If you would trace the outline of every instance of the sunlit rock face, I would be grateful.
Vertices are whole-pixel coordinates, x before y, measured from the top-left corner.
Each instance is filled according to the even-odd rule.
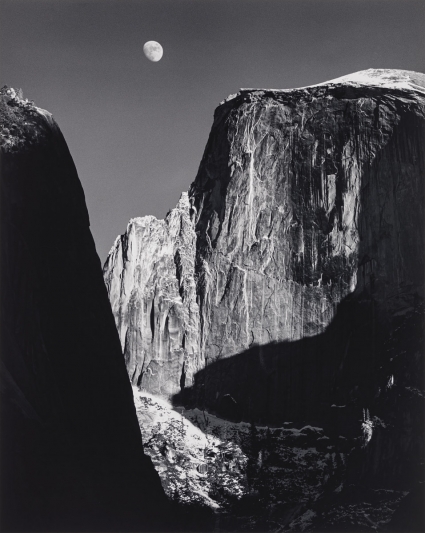
[[[216,111],[212,130],[194,183],[163,222],[151,217],[131,220],[126,233],[116,240],[104,268],[104,276],[127,363],[127,369],[141,399],[146,392],[169,397],[193,423],[207,433],[206,419],[225,419],[222,439],[240,445],[248,460],[242,502],[247,502],[249,520],[241,518],[240,531],[255,523],[260,530],[293,531],[360,528],[404,527],[406,515],[414,518],[412,530],[422,531],[419,499],[423,485],[424,383],[423,337],[425,166],[425,75],[405,71],[368,70],[312,87],[284,91],[243,89],[223,102]],[[138,408],[139,421],[151,418],[144,431],[154,426],[149,451],[169,491],[165,467],[174,473],[159,449],[168,424],[156,426],[156,407],[146,402]],[[216,498],[206,479],[190,485]],[[317,428],[316,438],[298,441],[304,428]],[[179,453],[188,457],[193,453],[178,444]],[[249,439],[244,429],[246,422],[252,422]],[[230,436],[226,423],[237,432]]]
[[[422,220],[423,207],[418,200],[423,197],[423,135],[424,92],[405,88],[374,85],[372,71],[369,86],[356,81],[369,77],[367,72],[354,77],[355,83],[343,81],[292,91],[243,90],[216,109],[214,123],[198,175],[189,192],[196,210],[198,294],[201,320],[201,352],[207,358],[224,357],[237,353],[255,343],[262,344],[274,341],[294,341],[322,333],[334,316],[337,304],[350,293],[370,287],[387,312],[391,313],[407,304],[401,295],[423,290]],[[412,250],[418,249],[417,257],[412,258]]]
[[[144,452],[131,389],[105,287],[100,263],[91,234],[83,190],[65,140],[51,114],[37,107],[12,89],[3,88],[0,92],[1,152],[1,412],[1,531],[117,531],[164,530],[161,522],[167,502],[154,467]]]
[[[129,375],[133,384],[142,386],[153,393],[168,397],[179,391],[181,387],[192,382],[193,372],[199,368],[199,311],[196,294],[195,269],[196,236],[187,193],[183,193],[177,207],[170,212],[163,222],[151,216],[131,220],[124,235],[117,238],[110,252],[104,268],[104,275],[119,333]]]
[[[197,177],[189,190],[163,222],[151,217],[130,220],[126,233],[115,241],[103,271],[132,382],[150,391],[167,396],[193,384],[193,375],[208,364],[233,356],[258,345],[301,340],[322,334],[335,317],[337,307],[348,295],[373,295],[383,322],[413,305],[414,295],[423,296],[423,269],[424,83],[422,74],[392,70],[368,70],[315,86],[291,90],[265,90],[243,89],[223,102],[215,112],[214,122]]]

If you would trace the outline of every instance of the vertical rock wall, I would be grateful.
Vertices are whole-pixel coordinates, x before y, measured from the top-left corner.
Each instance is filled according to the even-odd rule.
[[[144,454],[132,393],[92,236],[83,191],[65,141],[52,116],[24,99],[12,89],[3,88],[0,95],[1,143],[1,504],[1,530],[6,531],[116,531],[164,530],[163,518],[167,503],[151,461]]]
[[[412,248],[420,249],[423,242],[423,149],[423,98],[379,88],[326,86],[290,92],[244,91],[217,110],[214,124],[200,170],[190,192],[197,210],[197,271],[204,284],[198,285],[201,313],[201,348],[209,358],[228,356],[252,345],[284,340],[293,341],[322,333],[334,316],[336,305],[357,288],[360,292],[374,270],[374,291],[387,312],[391,312],[405,303],[395,301],[407,282],[412,292],[423,290],[423,254],[412,255]],[[222,139],[227,139],[228,157],[223,157],[217,146]]]
[[[242,90],[219,105],[199,171],[187,197],[161,222],[151,217],[131,220],[126,234],[116,240],[103,270],[126,358],[127,369],[134,382],[152,392],[168,396],[193,385],[193,376],[214,364],[259,346],[296,342],[322,335],[335,318],[338,306],[351,296],[360,301],[366,293],[378,307],[379,322],[389,325],[394,314],[407,312],[423,296],[424,102],[423,75],[401,71],[375,71],[370,70],[314,87],[286,91]],[[209,404],[237,389],[223,385],[239,379],[225,371],[225,379],[217,378],[209,393]],[[185,263],[191,291],[182,292],[178,264]],[[330,361],[338,369],[345,350]],[[276,391],[284,385],[277,378],[271,388]],[[327,365],[326,354],[316,354],[322,365]],[[239,396],[249,394],[250,388],[239,391]]]
[[[156,395],[171,396],[193,380],[193,372],[199,368],[199,312],[196,300],[196,287],[194,273],[196,237],[187,193],[183,193],[177,207],[170,212],[164,221],[159,221],[153,216],[130,220],[126,233],[115,241],[104,267],[104,275],[118,329],[130,379],[134,385],[141,385]]]

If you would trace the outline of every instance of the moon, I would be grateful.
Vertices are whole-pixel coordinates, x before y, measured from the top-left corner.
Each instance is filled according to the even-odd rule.
[[[145,55],[150,61],[157,62],[162,58],[163,54],[163,49],[161,45],[157,42],[155,41],[149,41],[145,43],[143,47],[143,51]]]

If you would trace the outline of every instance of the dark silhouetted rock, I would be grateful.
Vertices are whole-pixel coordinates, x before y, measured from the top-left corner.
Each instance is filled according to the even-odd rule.
[[[167,502],[152,463],[144,454],[132,393],[92,236],[83,191],[65,141],[52,116],[24,99],[12,89],[3,88],[0,95],[1,141],[1,461],[1,527],[3,531],[102,531],[163,530]]]

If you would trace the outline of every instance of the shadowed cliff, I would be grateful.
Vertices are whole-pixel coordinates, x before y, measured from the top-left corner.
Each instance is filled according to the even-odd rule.
[[[0,93],[0,115],[2,128],[1,180],[1,528],[5,531],[99,531],[162,530],[165,526],[162,520],[167,503],[157,475],[150,461],[144,454],[129,381],[90,229],[83,191],[65,141],[51,115],[23,99],[21,95],[5,88]]]
[[[293,342],[274,343],[262,346],[254,346],[245,352],[213,362],[197,373],[192,387],[185,388],[172,399],[175,406],[198,407],[226,419],[279,427],[286,421],[301,425],[310,424],[325,428],[328,434],[357,438],[362,435],[363,410],[369,410],[369,418],[378,417],[383,424],[376,422],[375,428],[394,427],[394,431],[402,433],[408,429],[412,436],[402,453],[391,452],[392,458],[398,463],[391,466],[407,480],[414,470],[403,470],[399,464],[416,458],[416,469],[422,460],[423,416],[424,363],[423,358],[423,305],[418,300],[406,314],[394,320],[391,330],[377,321],[376,303],[367,299],[356,301],[349,297],[339,305],[335,319],[322,335]],[[374,471],[380,469],[379,464],[373,464]],[[389,474],[388,465],[383,475]],[[379,463],[380,457],[374,457]]]
[[[334,320],[323,334],[293,342],[272,343],[264,346],[255,346],[237,355],[212,362],[196,374],[192,385],[173,397],[173,405],[204,410],[226,420],[252,422],[260,426],[281,427],[309,427],[322,428],[329,442],[337,443],[346,458],[335,474],[336,482],[330,483],[315,502],[298,509],[296,504],[281,516],[281,524],[289,523],[294,511],[299,516],[308,511],[315,514],[312,531],[357,531],[358,527],[340,521],[332,530],[332,510],[367,503],[379,507],[376,498],[380,492],[408,491],[408,495],[383,531],[422,531],[425,525],[422,495],[425,481],[424,462],[424,305],[419,297],[412,297],[412,305],[406,312],[394,318],[390,325],[379,320],[378,306],[370,295],[363,293],[358,298],[348,297],[339,305]],[[319,441],[313,441],[309,446],[318,447]],[[263,510],[258,508],[258,517],[262,516]]]

